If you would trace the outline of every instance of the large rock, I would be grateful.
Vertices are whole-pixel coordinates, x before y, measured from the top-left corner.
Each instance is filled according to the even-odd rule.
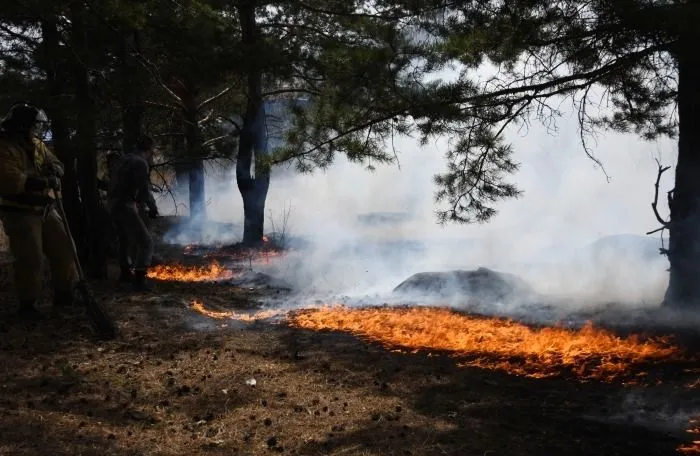
[[[292,287],[288,282],[265,273],[254,271],[246,271],[245,273],[232,279],[227,282],[231,285],[239,287],[255,289],[269,289],[281,291],[291,291]]]
[[[489,302],[502,302],[529,301],[535,298],[536,293],[526,282],[514,275],[495,271],[482,267],[472,271],[460,270],[441,272],[426,272],[414,274],[395,288],[393,293],[415,297],[461,297]]]

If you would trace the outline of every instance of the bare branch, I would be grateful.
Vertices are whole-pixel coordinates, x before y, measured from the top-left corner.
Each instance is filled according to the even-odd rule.
[[[178,106],[174,105],[146,100],[144,104],[151,106],[156,107],[163,109],[175,111],[182,109]]]
[[[317,95],[321,92],[316,91],[306,88],[290,88],[288,89],[282,89],[265,92],[261,95],[264,97],[272,96],[291,93],[306,93],[312,95]]]
[[[229,123],[235,128],[238,134],[240,134],[242,130],[242,128],[238,123],[231,119],[223,116],[218,116],[218,119]]]
[[[223,135],[209,139],[202,144],[202,147],[206,147],[211,145],[217,142],[231,137],[230,135]]]
[[[658,171],[656,180],[655,185],[655,189],[654,200],[651,204],[653,210],[657,221],[661,224],[663,228],[669,228],[670,222],[663,219],[660,215],[658,211],[658,200],[660,180],[663,173],[670,169],[670,166],[663,167],[658,159],[656,159],[658,167]]]
[[[197,110],[200,110],[207,105],[213,102],[227,94],[227,93],[231,91],[231,87],[228,87],[224,89],[224,90],[217,94],[203,101],[198,105]]]

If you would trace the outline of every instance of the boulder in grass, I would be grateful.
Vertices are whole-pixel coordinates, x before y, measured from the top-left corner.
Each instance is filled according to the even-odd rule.
[[[441,298],[460,297],[485,301],[507,302],[532,300],[537,294],[526,282],[514,275],[495,271],[482,267],[475,270],[459,270],[443,272],[426,272],[414,274],[396,287],[393,293],[414,297],[437,297]]]
[[[254,271],[247,271],[240,275],[227,281],[228,284],[239,287],[255,289],[268,289],[287,292],[292,290],[292,286],[282,279],[277,278],[265,273]]]

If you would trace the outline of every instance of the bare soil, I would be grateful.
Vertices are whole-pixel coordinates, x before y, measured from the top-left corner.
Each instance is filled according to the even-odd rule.
[[[0,292],[0,455],[268,455],[272,454],[325,455],[671,455],[689,438],[676,431],[646,428],[630,418],[613,419],[621,402],[631,391],[619,385],[579,382],[572,379],[526,379],[486,370],[457,368],[449,357],[394,353],[346,334],[309,332],[271,323],[227,324],[198,315],[186,306],[191,298],[226,300],[230,309],[255,309],[255,291],[219,285],[159,283],[154,293],[138,295],[118,290],[113,282],[93,282],[96,294],[116,317],[122,333],[118,342],[96,343],[79,309],[56,314],[46,307],[47,320],[30,326],[13,317],[15,303],[10,289]]]

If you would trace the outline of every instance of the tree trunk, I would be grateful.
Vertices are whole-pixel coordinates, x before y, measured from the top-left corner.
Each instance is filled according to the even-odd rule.
[[[63,103],[69,91],[66,85],[68,81],[65,55],[61,54],[60,40],[55,17],[48,17],[41,23],[43,55],[43,68],[46,74],[48,101],[46,108],[52,123],[51,128],[51,143],[54,152],[65,166],[65,173],[62,183],[62,196],[69,223],[74,237],[83,238],[83,228],[80,215],[80,203],[75,164],[75,155],[71,143],[66,114],[68,107]]]
[[[195,160],[189,167],[189,194],[190,218],[198,220],[200,222],[206,220],[205,185],[204,166],[202,160]]]
[[[133,52],[139,52],[139,35],[137,30],[127,30],[123,36],[121,54],[122,64],[122,121],[123,129],[122,148],[124,153],[129,153],[135,149],[137,139],[142,133],[143,118],[144,110],[143,97],[141,93],[142,84],[141,69],[133,56]]]
[[[269,167],[261,162],[262,157],[267,153],[267,134],[264,103],[262,95],[262,73],[257,56],[257,48],[260,43],[255,15],[255,0],[239,2],[238,11],[242,29],[242,42],[246,52],[250,56],[247,79],[248,89],[248,100],[239,141],[239,148],[236,166],[236,174],[237,184],[243,200],[244,210],[244,225],[243,244],[251,246],[261,245],[263,241],[264,227],[264,215],[265,205],[270,179]]]
[[[86,273],[95,278],[107,278],[107,249],[103,242],[104,218],[100,216],[100,209],[97,184],[97,167],[96,144],[97,135],[95,102],[92,97],[89,74],[85,63],[89,61],[88,48],[88,41],[85,24],[85,12],[83,2],[74,2],[71,7],[71,38],[74,54],[72,61],[75,80],[75,107],[77,115],[75,143],[78,159],[78,183],[82,200],[83,218],[85,231],[82,239],[83,257],[86,261]]]
[[[190,218],[194,221],[203,222],[206,218],[206,203],[204,169],[204,164],[202,158],[202,137],[198,122],[198,115],[199,111],[194,87],[194,83],[187,83],[183,95],[184,114],[184,128],[189,175],[189,198]]]
[[[679,75],[678,94],[679,133],[678,150],[678,159],[675,176],[675,186],[670,203],[669,247],[668,254],[670,265],[670,279],[665,298],[665,305],[675,308],[700,309],[700,56],[694,48],[696,41],[687,39],[681,42],[688,45],[679,47],[678,58]]]

